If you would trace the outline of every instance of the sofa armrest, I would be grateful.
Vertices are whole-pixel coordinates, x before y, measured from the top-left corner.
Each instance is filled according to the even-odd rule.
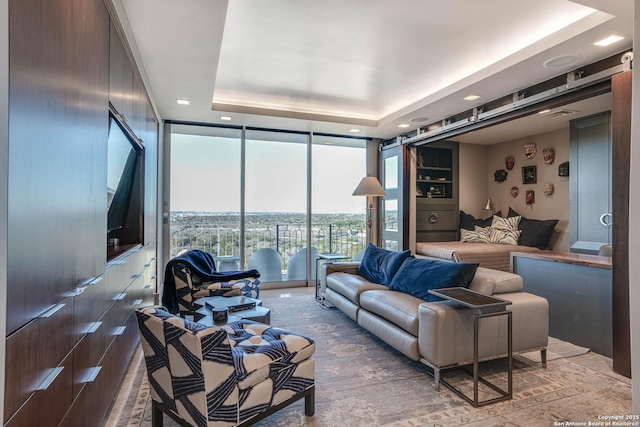
[[[450,301],[422,303],[419,308],[419,354],[436,367],[441,367],[470,362],[473,358],[473,309],[460,306]],[[513,352],[519,352],[546,347],[548,340],[548,304],[545,298],[523,292],[501,294],[499,297],[513,302],[506,308],[512,312],[513,340]],[[507,352],[507,316],[482,319],[479,325],[479,350],[481,358],[502,355]]]
[[[327,284],[326,279],[328,275],[334,273],[338,272],[342,272],[352,274],[357,274],[357,270],[360,263],[358,262],[339,262],[337,263],[325,263],[321,266],[320,279],[320,297],[324,294]]]

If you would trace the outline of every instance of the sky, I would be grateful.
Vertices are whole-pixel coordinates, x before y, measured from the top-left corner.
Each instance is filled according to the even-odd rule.
[[[239,212],[240,207],[240,139],[197,135],[171,134],[171,211]],[[297,142],[280,142],[251,139],[248,134],[246,145],[246,212],[295,212],[304,213],[306,209],[306,190],[307,144]],[[354,189],[366,174],[365,149],[334,145],[312,144],[312,196],[312,213],[365,213],[366,197],[351,196]]]

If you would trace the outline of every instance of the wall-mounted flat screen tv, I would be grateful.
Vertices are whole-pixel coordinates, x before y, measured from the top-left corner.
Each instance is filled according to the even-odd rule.
[[[107,229],[108,233],[121,229],[125,223],[132,191],[132,186],[141,147],[130,138],[121,125],[113,116],[109,117],[110,122],[108,142],[107,175],[107,206],[108,210]]]

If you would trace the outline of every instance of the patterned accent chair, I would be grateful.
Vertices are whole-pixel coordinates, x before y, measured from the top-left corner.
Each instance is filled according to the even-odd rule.
[[[176,262],[169,267],[174,280],[179,311],[182,316],[187,314],[192,315],[200,306],[195,305],[194,301],[199,298],[215,296],[238,296],[243,295],[252,298],[259,298],[260,282],[257,277],[247,277],[233,280],[209,282],[202,280],[200,276],[194,274],[186,263]]]
[[[152,427],[161,427],[163,412],[181,425],[206,426],[248,426],[304,397],[306,416],[313,416],[315,409],[315,363],[311,357],[315,350],[315,342],[307,337],[259,323],[243,320],[223,326],[204,326],[171,314],[157,305],[136,310],[152,397]]]

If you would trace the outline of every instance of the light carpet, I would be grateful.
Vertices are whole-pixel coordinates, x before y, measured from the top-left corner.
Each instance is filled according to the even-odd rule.
[[[465,402],[445,387],[437,391],[425,365],[410,360],[361,328],[338,310],[322,308],[314,302],[312,292],[304,289],[262,291],[263,306],[271,308],[271,324],[308,335],[316,340],[316,412],[314,417],[305,417],[302,400],[256,424],[260,426],[381,426],[404,427],[429,426],[552,426],[555,421],[598,421],[598,415],[631,414],[631,382],[605,370],[572,362],[562,341],[551,340],[548,368],[544,369],[529,359],[516,356],[514,363],[513,386],[514,396],[512,400],[475,408]],[[121,397],[127,404],[112,415],[106,424],[110,426],[150,427],[151,421],[148,386],[143,362],[136,371],[134,361],[130,377],[137,377],[140,386],[130,386],[131,392]],[[506,386],[503,360],[483,363],[482,375],[497,382],[501,386]],[[468,391],[470,383],[467,376],[451,371],[446,374],[448,379]],[[165,426],[173,427],[177,425],[165,415]]]
[[[547,361],[556,360],[562,358],[579,356],[588,353],[591,349],[583,347],[551,337],[550,336],[547,351]],[[541,363],[541,354],[538,350],[533,352],[521,353],[520,356],[524,357],[534,362]]]

